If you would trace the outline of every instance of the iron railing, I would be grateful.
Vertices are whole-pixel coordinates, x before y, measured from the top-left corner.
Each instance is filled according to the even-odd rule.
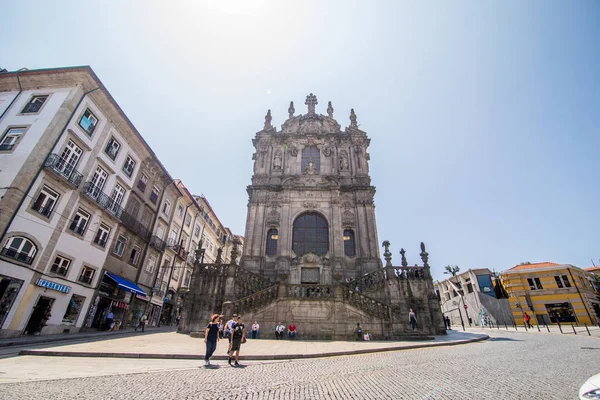
[[[0,254],[2,255],[27,264],[32,264],[34,257],[29,256],[29,254],[24,252],[20,252],[14,249],[5,247],[1,250]]]
[[[58,155],[59,154],[51,153],[46,159],[44,163],[44,167],[52,171],[57,175],[73,186],[73,187],[78,188],[83,178],[83,175],[76,171],[76,169],[65,160]]]
[[[84,192],[87,196],[93,200],[104,209],[118,219],[121,219],[122,214],[124,213],[124,209],[116,202],[110,197],[101,191],[101,189],[96,186],[91,182],[86,182],[84,185]]]
[[[164,251],[166,247],[166,242],[162,239],[155,235],[151,237],[150,242],[150,246],[151,246],[160,251]]]

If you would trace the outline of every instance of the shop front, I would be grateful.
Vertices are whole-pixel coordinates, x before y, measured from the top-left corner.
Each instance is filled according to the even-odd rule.
[[[146,298],[146,293],[134,283],[113,273],[105,272],[99,286],[98,294],[88,314],[86,326],[99,329],[107,330],[111,329],[116,330],[120,329],[126,325],[123,321],[131,322],[132,297],[138,295]]]
[[[18,294],[23,284],[23,280],[12,278],[8,276],[0,275],[0,327],[2,327],[11,309],[14,304]]]

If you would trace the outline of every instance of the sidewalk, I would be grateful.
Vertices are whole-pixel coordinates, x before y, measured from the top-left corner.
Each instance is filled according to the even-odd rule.
[[[547,326],[543,325],[539,327],[535,325],[531,328],[526,329],[523,325],[517,327],[510,325],[506,326],[502,325],[491,328],[488,327],[484,328],[480,326],[466,327],[466,332],[481,333],[485,333],[492,335],[496,332],[513,332],[535,334],[580,335],[600,338],[600,327],[595,325],[587,326],[579,326],[568,324],[561,324],[560,329],[558,325],[551,325]],[[458,331],[462,332],[462,327],[455,327]]]
[[[436,336],[434,340],[429,340],[421,342],[406,341],[321,341],[248,339],[247,343],[242,345],[241,354],[247,360],[278,360],[325,357],[378,352],[464,344],[489,339],[488,335],[484,333],[460,332],[450,331],[448,336]],[[192,338],[188,335],[180,334],[173,332],[157,332],[149,335],[124,337],[86,343],[48,347],[42,350],[22,350],[19,355],[61,356],[66,357],[91,357],[173,359],[204,359],[205,345],[203,339]],[[229,343],[225,340],[221,340],[218,344],[213,360],[226,360],[226,350]]]
[[[141,331],[135,332],[133,327],[117,331],[93,331],[63,334],[32,336],[23,336],[11,338],[0,339],[0,348],[15,346],[23,346],[35,344],[54,343],[54,342],[67,341],[91,338],[100,338],[113,336],[118,337],[129,334],[142,335]],[[176,327],[174,326],[163,326],[158,328],[154,327],[149,327],[145,329],[145,334],[161,332],[170,332],[175,331]]]

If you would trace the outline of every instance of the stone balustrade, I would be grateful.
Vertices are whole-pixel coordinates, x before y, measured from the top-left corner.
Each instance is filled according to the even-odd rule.
[[[236,297],[242,298],[248,296],[272,286],[275,283],[266,278],[256,274],[239,266],[236,266],[235,273],[235,285]]]
[[[344,300],[353,306],[359,308],[373,316],[381,318],[385,320],[389,320],[389,306],[369,297],[359,293],[351,289],[347,288],[344,291]]]
[[[285,297],[303,300],[317,300],[321,299],[323,300],[334,299],[335,295],[335,291],[340,289],[340,287],[335,285],[326,285],[304,284],[293,284],[289,285],[286,285],[285,292]]]
[[[278,298],[278,284],[271,284],[273,285],[258,292],[245,297],[240,299],[233,302],[233,311],[239,314],[243,314],[257,310],[259,308],[264,307],[268,305]]]
[[[386,280],[392,279],[401,280],[405,280],[424,279],[425,275],[424,268],[416,266],[412,267],[406,267],[387,267],[377,270],[348,282],[347,285],[351,287],[354,290],[361,293],[367,293],[377,289],[383,288]]]

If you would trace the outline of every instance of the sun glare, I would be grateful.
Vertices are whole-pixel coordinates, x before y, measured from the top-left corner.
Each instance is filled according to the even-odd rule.
[[[207,4],[208,8],[215,11],[220,13],[231,14],[252,14],[264,8],[265,0],[210,0]]]

